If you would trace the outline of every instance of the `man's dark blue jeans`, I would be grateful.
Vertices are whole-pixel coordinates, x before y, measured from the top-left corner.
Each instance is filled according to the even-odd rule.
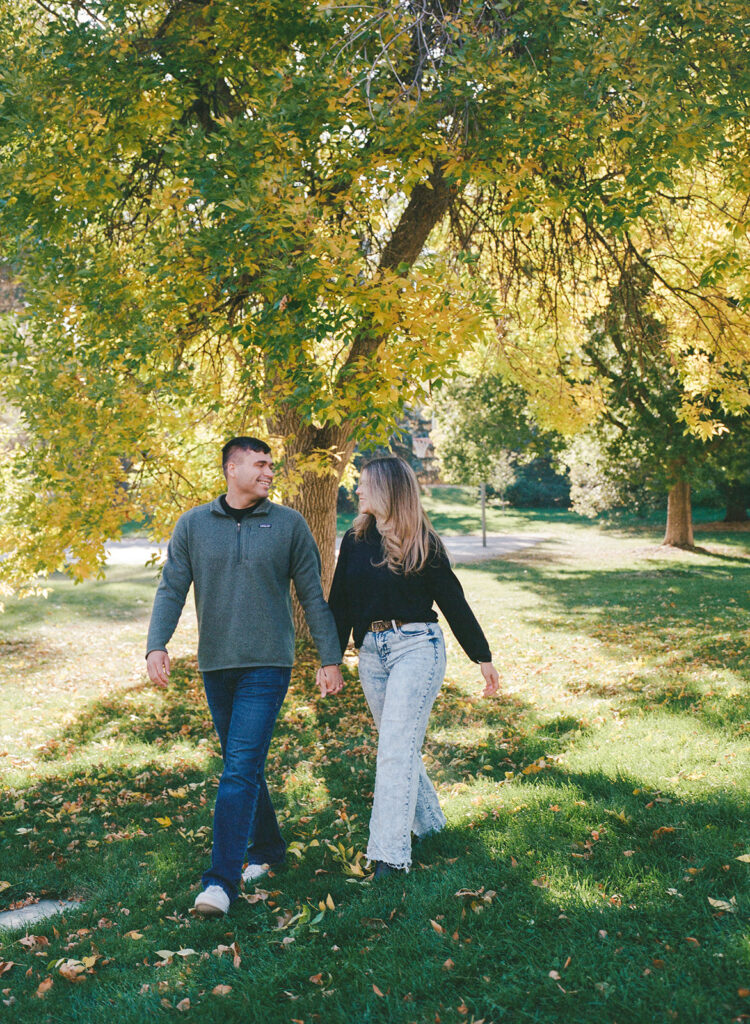
[[[289,685],[291,669],[280,667],[252,667],[203,672],[205,690],[213,721],[220,740],[224,765],[215,805],[211,869],[202,876],[203,886],[219,884],[233,901],[237,896],[244,861],[257,864],[278,863],[285,858],[286,845],[281,835],[264,776],[264,767],[275,723]]]

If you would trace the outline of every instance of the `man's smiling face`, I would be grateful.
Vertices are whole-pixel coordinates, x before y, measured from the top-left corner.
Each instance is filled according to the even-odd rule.
[[[226,466],[227,482],[227,499],[232,507],[242,507],[267,497],[274,478],[272,455],[265,453],[239,449],[232,454]],[[232,498],[243,498],[243,504],[235,506]]]

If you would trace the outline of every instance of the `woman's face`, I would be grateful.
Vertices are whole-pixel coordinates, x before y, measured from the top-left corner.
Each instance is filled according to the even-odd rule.
[[[359,513],[365,513],[374,514],[373,510],[370,504],[369,491],[367,477],[367,473],[362,473],[359,482],[355,490],[359,500]]]

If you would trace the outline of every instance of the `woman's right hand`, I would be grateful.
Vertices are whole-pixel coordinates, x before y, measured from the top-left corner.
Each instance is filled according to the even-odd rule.
[[[499,686],[499,675],[496,668],[492,662],[480,663],[480,669],[485,681],[485,687],[482,696],[487,697],[493,696],[498,692]]]

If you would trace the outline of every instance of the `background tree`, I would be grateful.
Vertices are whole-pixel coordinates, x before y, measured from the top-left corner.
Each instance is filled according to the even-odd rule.
[[[500,497],[519,505],[568,505],[568,487],[564,478],[555,469],[555,461],[565,442],[556,432],[542,429],[532,415],[525,393],[519,385],[510,383],[496,370],[480,368],[473,373],[461,373],[439,392],[435,402],[437,422],[436,447],[445,478],[451,482],[476,485],[486,481]]]
[[[750,349],[745,200],[727,185],[730,176],[714,156],[670,194],[661,194],[648,214],[626,231],[603,232],[591,226],[582,210],[570,209],[557,223],[543,214],[531,216],[526,226],[484,235],[484,248],[476,262],[486,280],[494,275],[506,300],[506,315],[497,321],[497,342],[503,374],[523,385],[536,419],[571,436],[594,425],[595,462],[611,466],[610,482],[622,478],[623,467],[670,492],[666,543],[692,544],[688,482],[720,438],[729,430],[741,450],[750,393],[746,383]],[[580,462],[581,445],[574,446],[574,462],[590,481],[600,476],[586,455]],[[606,422],[614,429],[607,431],[596,425]]]
[[[676,169],[721,145],[726,163],[742,140],[743,32],[748,13],[738,0],[666,14],[658,0],[598,5],[439,3],[364,5],[281,0],[258,4],[92,0],[88,3],[15,0],[0,30],[0,148],[0,240],[24,288],[27,312],[4,344],[3,392],[21,411],[30,446],[12,467],[0,541],[6,582],[56,567],[72,553],[72,572],[82,576],[101,563],[104,542],[129,518],[150,514],[156,534],[166,534],[183,506],[206,498],[220,483],[214,454],[219,441],[240,430],[264,429],[284,451],[284,492],[310,519],[331,573],[337,483],[357,439],[384,439],[401,404],[441,371],[478,330],[481,307],[463,263],[440,258],[438,229],[450,209],[482,213],[489,192],[499,222],[522,225],[532,213],[557,218],[576,208],[591,231],[623,230],[643,216]]]
[[[582,357],[593,369],[605,395],[601,417],[588,429],[588,438],[573,444],[563,459],[570,467],[574,507],[592,514],[614,505],[638,502],[638,494],[667,495],[667,519],[664,544],[684,547],[693,545],[691,485],[709,477],[731,489],[733,482],[742,483],[748,472],[747,458],[750,424],[747,417],[727,415],[726,409],[715,411],[722,416],[722,430],[704,438],[686,429],[682,407],[685,395],[664,343],[665,324],[647,311],[647,297],[654,283],[651,271],[635,261],[612,291],[605,315],[590,321],[588,337],[581,345]]]

